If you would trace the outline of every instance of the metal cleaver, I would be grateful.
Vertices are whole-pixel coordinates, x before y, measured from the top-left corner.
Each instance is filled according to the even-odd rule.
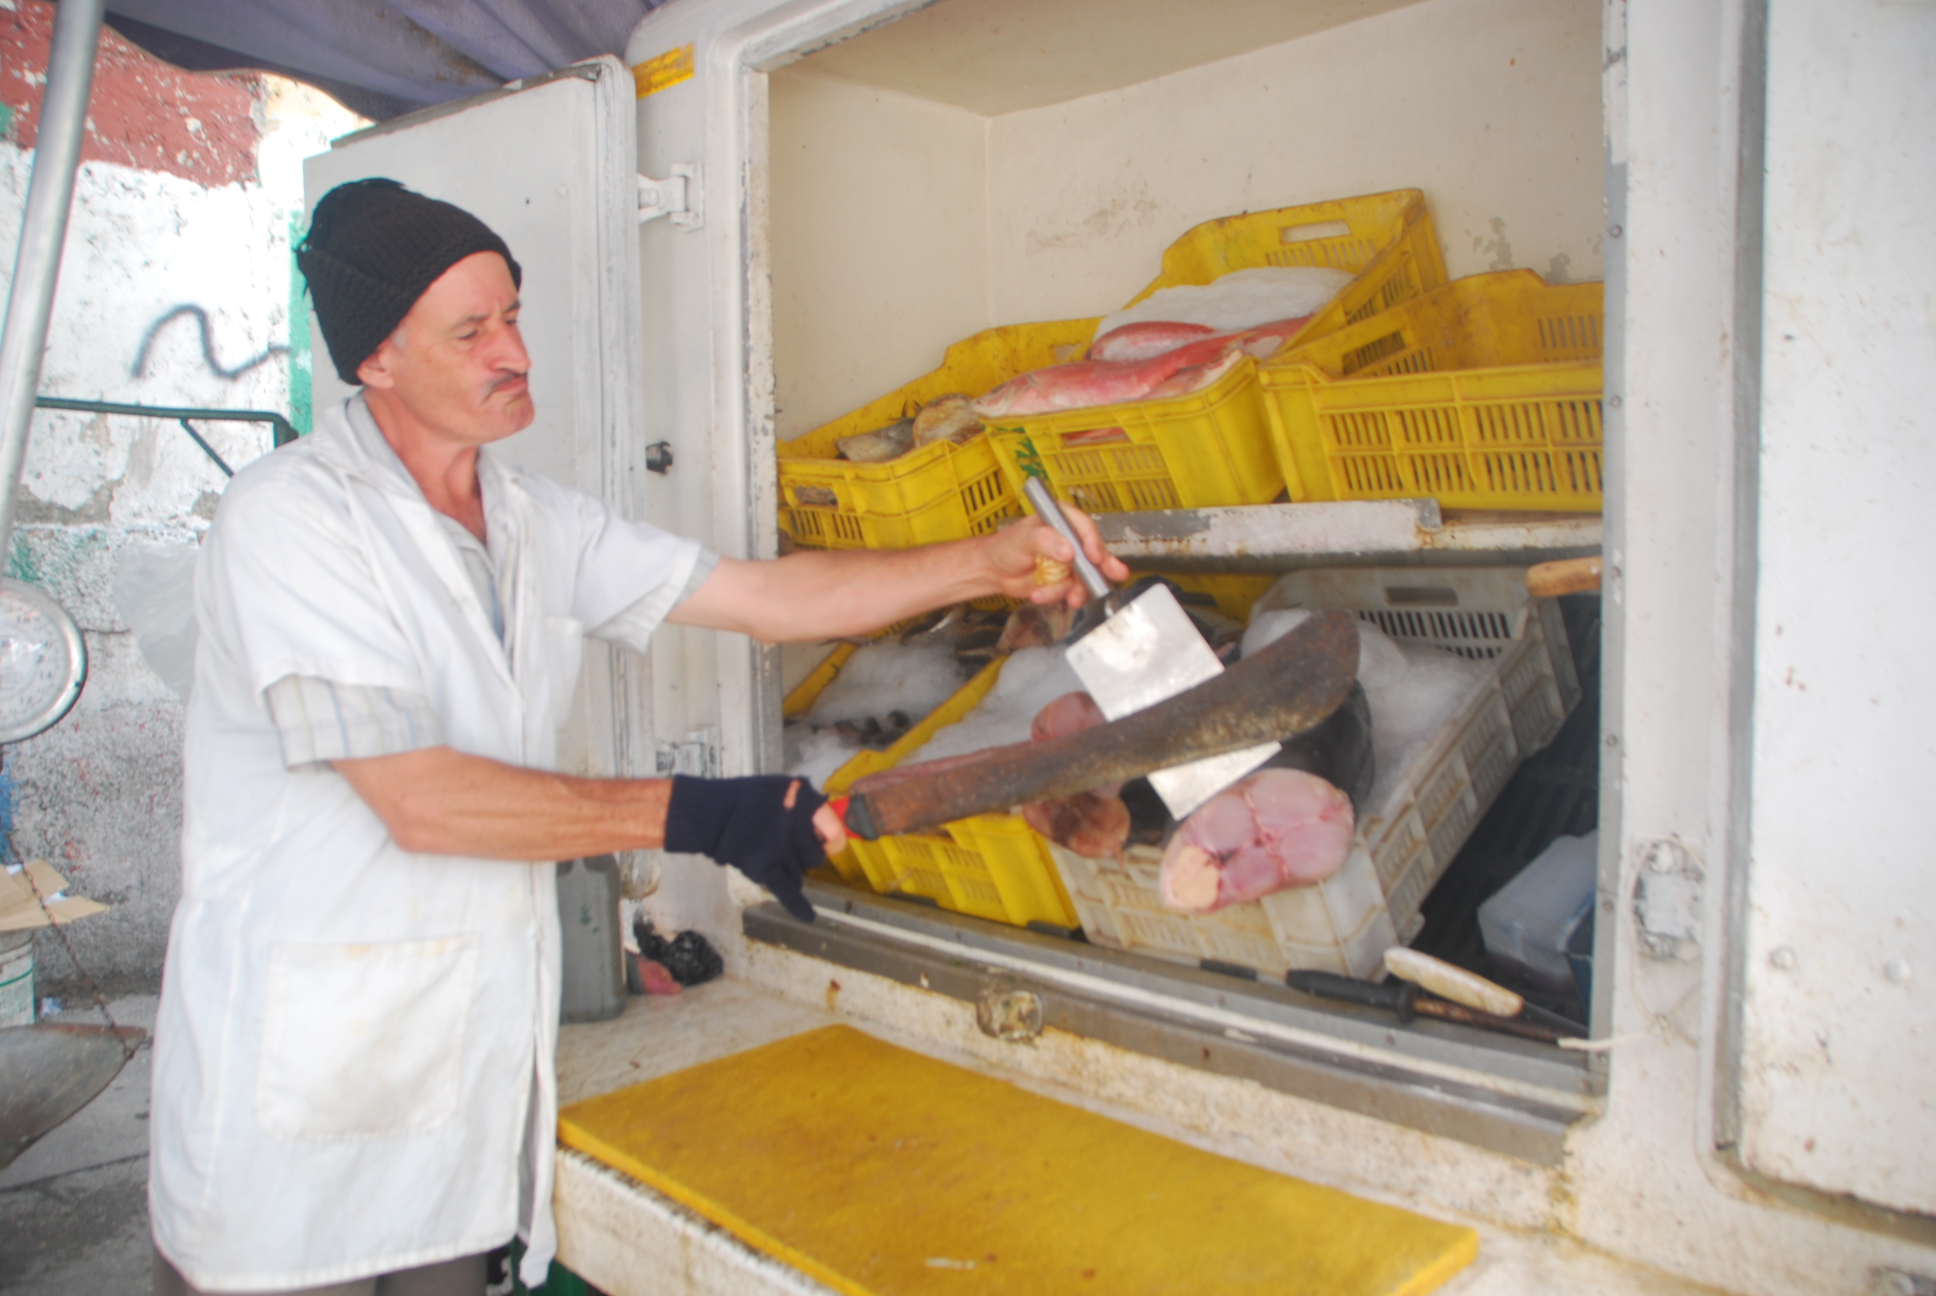
[[[1157,583],[1120,608],[1107,611],[1109,584],[1090,560],[1044,481],[1029,476],[1023,490],[1034,511],[1075,546],[1074,568],[1104,619],[1067,647],[1066,660],[1108,719],[1113,721],[1183,692],[1221,673],[1224,667],[1168,587]],[[1155,772],[1147,778],[1178,821],[1278,753],[1281,744],[1271,742]]]

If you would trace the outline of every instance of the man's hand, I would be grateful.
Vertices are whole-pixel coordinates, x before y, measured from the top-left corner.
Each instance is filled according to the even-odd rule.
[[[1087,601],[1088,593],[1073,570],[1074,549],[1065,538],[1038,517],[1032,516],[1009,525],[987,538],[987,557],[1001,594],[1041,604],[1065,603],[1073,609]],[[1129,579],[1128,567],[1103,547],[1096,524],[1085,512],[1065,503],[1061,511],[1083,543],[1084,552],[1106,578],[1118,583]],[[1038,584],[1038,558],[1060,565],[1067,573],[1062,579]]]
[[[805,872],[825,863],[827,847],[837,850],[845,846],[845,832],[817,790],[801,779],[784,776],[703,779],[675,776],[666,816],[664,844],[667,851],[701,854],[733,867],[774,894],[791,914],[803,921],[813,921],[814,913],[801,888]]]
[[[1046,604],[1064,602],[1077,607],[1088,597],[1079,580],[1070,576],[1038,585],[1036,557],[1066,564],[1073,559],[1073,547],[1044,522],[1030,517],[990,535],[902,550],[799,551],[770,562],[722,558],[714,572],[667,616],[669,622],[740,632],[769,643],[806,642],[869,634],[885,625],[941,607],[995,594]],[[1064,505],[1065,514],[1091,560],[1112,580],[1126,580],[1129,570],[1103,548],[1093,521],[1080,510]]]
[[[566,860],[621,850],[659,848],[705,854],[768,887],[794,912],[812,917],[799,886],[799,875],[847,847],[847,831],[832,807],[804,780],[782,776],[716,780],[587,779],[527,769],[438,747],[388,756],[340,760],[332,765],[383,821],[399,847],[412,853],[464,855],[525,861]]]

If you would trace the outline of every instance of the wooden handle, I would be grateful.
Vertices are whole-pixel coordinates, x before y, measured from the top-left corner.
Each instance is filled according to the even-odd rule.
[[[930,827],[1032,801],[1062,797],[1203,758],[1293,736],[1323,722],[1343,703],[1355,682],[1358,659],[1357,619],[1347,612],[1319,612],[1276,643],[1190,690],[1110,723],[1059,738],[1013,745],[943,762],[917,764],[863,777],[849,788],[850,803],[843,818],[849,829],[865,840]]]
[[[1510,1018],[1518,1015],[1525,1004],[1521,996],[1467,970],[1410,948],[1400,946],[1388,949],[1384,956],[1385,967],[1391,975],[1413,983],[1442,998],[1494,1016]]]
[[[1599,589],[1602,582],[1603,559],[1598,556],[1563,560],[1542,563],[1531,567],[1526,571],[1525,582],[1529,593],[1536,597],[1551,597],[1565,594]]]

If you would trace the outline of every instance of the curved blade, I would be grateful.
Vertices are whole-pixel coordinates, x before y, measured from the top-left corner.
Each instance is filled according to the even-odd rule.
[[[935,826],[977,814],[1001,811],[1022,803],[1065,796],[1199,759],[1291,737],[1325,721],[1347,697],[1356,678],[1358,643],[1356,619],[1348,612],[1320,612],[1270,647],[1189,690],[1107,724],[1061,738],[997,748],[971,758],[905,766],[858,780],[851,788],[845,820],[850,830],[866,840]]]
[[[34,1025],[0,1029],[0,1169],[10,1164],[36,1140],[83,1108],[113,1080],[147,1033],[137,1028],[39,1023]]]

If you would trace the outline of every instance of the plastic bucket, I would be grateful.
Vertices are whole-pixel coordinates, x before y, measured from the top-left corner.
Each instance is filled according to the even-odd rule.
[[[0,1028],[29,1025],[36,1020],[33,931],[0,933]]]

